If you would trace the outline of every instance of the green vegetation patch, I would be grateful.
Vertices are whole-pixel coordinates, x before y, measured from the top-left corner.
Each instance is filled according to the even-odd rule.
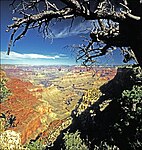
[[[74,132],[76,133],[71,133],[67,132],[65,133],[63,138],[65,142],[65,150],[88,150],[87,146],[85,144],[81,138],[80,137],[80,132],[78,131]]]
[[[4,102],[10,94],[10,90],[6,87],[6,82],[8,81],[4,78],[1,78],[0,81],[0,103]]]

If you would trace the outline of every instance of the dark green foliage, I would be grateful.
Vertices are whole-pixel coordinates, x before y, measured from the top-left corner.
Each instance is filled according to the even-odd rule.
[[[114,135],[116,136],[120,138],[121,138],[127,142],[129,149],[137,149],[141,147],[142,147],[142,117],[141,119],[142,113],[142,86],[140,86],[134,85],[132,89],[133,90],[127,90],[123,91],[122,96],[121,98],[117,100],[121,107],[121,112],[120,110],[119,118],[118,122],[115,123],[113,127],[115,129],[113,129],[116,134]]]
[[[68,150],[88,150],[87,146],[85,145],[80,137],[80,133],[77,131],[74,133],[68,133],[70,132],[65,133],[63,138],[65,142],[65,149]]]
[[[140,117],[142,114],[142,86],[140,86],[134,85],[132,90],[127,90],[122,93],[122,98],[120,99],[120,103],[122,107],[122,108],[125,113],[127,117],[125,118],[129,121],[130,119],[139,120],[137,121],[142,121],[140,118],[142,117]]]
[[[7,89],[6,85],[5,87],[6,79],[2,78],[0,81],[0,103],[4,102],[9,95],[10,93],[9,89]]]

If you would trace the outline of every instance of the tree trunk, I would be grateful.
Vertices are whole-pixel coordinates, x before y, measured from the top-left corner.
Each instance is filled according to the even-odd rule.
[[[141,68],[142,68],[142,6],[142,2],[140,2],[140,0],[135,1],[135,2],[132,0],[128,0],[128,5],[130,9],[131,9],[133,14],[137,16],[140,16],[141,18],[139,21],[134,20],[130,19],[128,19],[128,27],[129,31],[128,36],[127,34],[130,43],[129,43],[134,53]]]
[[[135,40],[134,38],[134,42],[131,43],[131,47],[139,64],[142,69],[142,37],[140,41],[135,41]]]
[[[125,40],[127,44],[131,47],[140,66],[142,69],[142,19],[138,20],[132,19],[134,18],[127,17],[126,19],[121,21],[120,24],[120,34],[125,37]],[[128,0],[128,5],[131,10],[132,10],[132,14],[136,16],[138,16],[142,18],[142,3],[140,3],[140,1],[133,2],[135,1],[131,0]]]

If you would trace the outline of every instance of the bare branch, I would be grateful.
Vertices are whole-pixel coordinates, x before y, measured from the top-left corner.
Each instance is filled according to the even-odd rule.
[[[10,50],[13,40],[15,34],[18,29],[18,27],[14,29],[11,35],[10,41],[8,46],[8,50],[7,54],[9,55],[10,54]]]
[[[41,13],[34,15],[25,15],[25,17],[23,18],[14,18],[15,22],[11,25],[8,26],[8,30],[7,31],[14,29],[14,32],[12,34],[9,45],[8,50],[9,48],[8,52],[9,50],[8,54],[10,52],[10,48],[12,44],[15,33],[20,27],[24,25],[25,26],[22,33],[17,37],[15,38],[14,43],[18,40],[22,38],[27,32],[31,24],[32,24],[32,27],[36,28],[34,27],[39,27],[39,31],[43,22],[49,22],[54,18],[71,18],[74,16],[69,14],[73,11],[69,8],[66,8],[61,10],[55,12],[53,11],[45,11]],[[33,25],[35,24],[37,23],[37,25],[35,26]]]
[[[11,4],[13,11],[19,13],[23,17],[19,18],[14,17],[13,19],[14,23],[8,26],[8,31],[13,30],[8,47],[8,54],[13,43],[25,36],[29,29],[36,28],[42,33],[45,38],[50,35],[49,23],[50,25],[53,19],[63,20],[66,19],[72,19],[70,30],[73,22],[77,17],[81,17],[85,20],[94,20],[94,25],[93,30],[90,30],[90,39],[84,39],[85,44],[78,46],[79,54],[78,59],[83,59],[85,63],[90,62],[94,62],[94,58],[105,55],[110,52],[114,50],[114,47],[119,47],[123,49],[122,47],[132,47],[134,52],[132,55],[132,51],[128,48],[125,52],[124,56],[131,58],[135,58],[134,53],[137,55],[137,59],[139,57],[138,61],[142,66],[141,58],[137,52],[134,48],[140,43],[142,43],[141,38],[142,40],[142,33],[141,29],[142,25],[141,21],[142,19],[142,15],[141,11],[142,5],[141,1],[136,1],[136,2],[125,0],[93,0],[95,1],[87,0],[59,0],[64,4],[58,9],[58,2],[52,3],[47,0],[31,0],[29,1],[21,0],[20,3],[16,3],[16,0],[13,0]],[[15,38],[15,33],[16,33],[19,29],[23,31]],[[135,34],[137,42],[135,43],[133,39],[133,35]],[[137,5],[137,11],[135,9]],[[140,45],[137,49],[140,49]],[[134,8],[132,7],[134,3]],[[137,26],[136,28],[135,23]],[[37,6],[40,5],[40,7]]]
[[[29,25],[30,24],[26,24],[24,31],[16,38],[15,39],[13,43],[13,44],[18,40],[22,38],[27,32]]]

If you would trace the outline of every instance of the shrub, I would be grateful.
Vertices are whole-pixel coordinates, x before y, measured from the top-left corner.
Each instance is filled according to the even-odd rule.
[[[80,133],[77,131],[74,133],[68,133],[70,132],[65,133],[63,138],[65,142],[65,149],[68,150],[88,150],[87,146],[86,146],[80,137]]]
[[[129,149],[140,149],[138,148],[142,147],[142,137],[141,139],[142,131],[142,117],[141,119],[142,113],[142,86],[140,86],[134,85],[132,89],[133,90],[124,90],[122,94],[122,96],[118,101],[121,107],[121,111],[119,115],[119,119],[118,122],[115,123],[113,127],[114,127],[115,132],[116,132],[118,137],[123,137],[123,141],[124,139],[128,145]]]
[[[9,128],[14,127],[15,127],[16,116],[15,118],[15,116],[10,114],[8,110],[6,113],[1,113],[0,120],[3,125],[5,131],[6,130]]]
[[[1,78],[3,79],[0,79],[0,103],[4,102],[9,95],[10,93],[9,88],[8,90],[6,86],[5,85],[5,84],[7,80],[5,78]]]
[[[33,141],[28,144],[25,145],[25,147],[29,150],[45,150],[46,148],[42,141],[40,141],[36,140],[38,141]]]

